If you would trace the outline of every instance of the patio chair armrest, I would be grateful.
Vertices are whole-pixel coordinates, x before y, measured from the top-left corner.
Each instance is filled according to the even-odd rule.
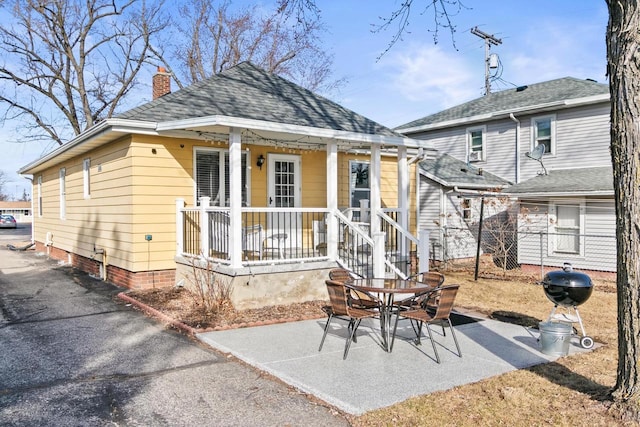
[[[372,308],[382,308],[382,301],[376,296],[369,292],[362,290],[354,288],[349,282],[345,282],[344,285],[347,290],[350,297],[351,303],[356,305],[361,306]]]

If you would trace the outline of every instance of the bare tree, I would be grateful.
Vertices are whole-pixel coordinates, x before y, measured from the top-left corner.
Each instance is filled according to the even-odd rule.
[[[340,81],[329,81],[333,58],[321,48],[319,37],[324,28],[319,18],[319,12],[309,1],[302,5],[296,2],[278,1],[272,11],[255,6],[232,10],[230,0],[217,5],[207,0],[191,0],[180,9],[182,20],[177,23],[182,42],[175,46],[170,59],[165,58],[166,63],[174,62],[177,66],[172,69],[179,87],[204,79],[244,61],[250,61],[268,71],[282,75],[311,90],[329,90]],[[166,58],[166,53],[158,55]]]
[[[105,118],[111,117],[136,85],[136,77],[152,53],[149,49],[152,38],[168,24],[160,12],[162,3],[148,5],[146,1],[78,0],[12,0],[1,3],[3,11],[11,14],[10,24],[0,25],[0,82],[0,100],[5,108],[4,119],[20,119],[23,139],[51,139],[60,144]]]
[[[618,332],[618,357],[617,380],[613,394],[616,409],[625,419],[640,421],[640,367],[639,363],[640,341],[640,159],[640,131],[637,124],[640,120],[640,57],[637,52],[640,41],[640,3],[636,0],[607,0],[609,19],[606,38],[608,70],[610,80],[611,108],[611,150],[613,166],[615,202],[616,211],[617,265]]]
[[[6,186],[8,180],[7,177],[6,173],[4,171],[0,171],[0,201],[5,201],[9,200],[9,195],[5,193],[5,184]]]
[[[31,201],[31,197],[30,196],[26,191],[26,189],[23,189],[23,193],[19,200],[24,202]]]

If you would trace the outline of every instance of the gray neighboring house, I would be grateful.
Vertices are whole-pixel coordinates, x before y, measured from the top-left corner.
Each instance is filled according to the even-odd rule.
[[[610,259],[615,259],[615,240],[613,252],[609,243],[597,244],[585,236],[589,233],[613,235],[614,216],[611,181],[602,178],[602,173],[611,175],[610,138],[610,106],[608,85],[589,80],[566,77],[493,93],[399,126],[394,130],[409,137],[432,142],[440,154],[446,154],[515,185],[505,191],[523,202],[530,221],[540,220],[544,210],[544,228],[551,236],[538,251],[537,261],[530,256],[532,249],[523,249],[519,255],[521,263],[538,264],[570,259],[584,268],[611,271]],[[421,227],[439,220],[433,209],[422,209],[419,220]],[[437,195],[430,195],[431,185],[421,180],[419,191],[421,201],[430,198],[437,200]],[[539,145],[544,145],[545,151],[539,162],[526,156]],[[583,237],[573,239],[556,231],[569,229]],[[598,261],[588,255],[598,251]],[[542,226],[538,223],[533,229],[540,230]],[[533,211],[525,207],[531,202]],[[599,247],[590,249],[591,244]]]
[[[477,230],[480,208],[480,196],[484,194],[488,197],[509,185],[509,181],[461,161],[447,154],[442,154],[436,158],[424,160],[419,163],[418,219],[418,229],[429,231],[430,249],[431,260],[441,261],[451,259],[475,257],[477,245]],[[508,207],[498,208],[496,204],[491,204],[491,209],[484,213],[485,219]]]
[[[503,190],[508,194],[518,198],[520,203],[518,255],[518,264],[531,265],[540,265],[541,259],[544,265],[561,267],[564,262],[571,262],[574,268],[601,271],[616,272],[615,210],[613,196],[613,175],[611,166],[600,167],[554,170]]]

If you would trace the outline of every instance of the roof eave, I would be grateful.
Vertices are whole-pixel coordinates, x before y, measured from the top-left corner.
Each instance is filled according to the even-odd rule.
[[[396,132],[404,134],[421,132],[477,123],[506,118],[513,114],[534,114],[551,110],[589,105],[604,102],[609,100],[609,94],[601,94],[592,96],[553,102],[504,110],[451,120],[423,125],[407,128],[395,128]]]
[[[432,143],[425,143],[425,141],[399,136],[390,136],[343,131],[339,130],[298,125],[219,115],[201,117],[163,122],[159,123],[157,128],[158,132],[188,129],[195,131],[215,126],[223,126],[231,128],[245,128],[264,131],[288,133],[326,139],[334,139],[381,145],[403,146],[409,148],[420,148],[435,149]]]
[[[461,188],[479,190],[502,189],[507,188],[510,184],[482,184],[463,182],[450,182],[443,179],[427,171],[420,169],[419,173],[443,186],[452,188],[457,187]]]
[[[558,192],[515,192],[515,193],[507,191],[503,192],[507,195],[520,198],[530,197],[533,198],[540,198],[563,197],[573,197],[596,196],[613,196],[614,194],[613,190],[588,191]]]
[[[101,138],[111,140],[124,135],[133,133],[142,134],[158,134],[155,131],[156,123],[136,120],[129,120],[123,119],[111,118],[103,121],[86,130],[68,142],[42,157],[24,166],[18,170],[18,174],[33,174],[61,162],[60,156],[67,158],[76,156],[95,148],[95,145],[101,145],[105,142],[94,144],[91,143]]]

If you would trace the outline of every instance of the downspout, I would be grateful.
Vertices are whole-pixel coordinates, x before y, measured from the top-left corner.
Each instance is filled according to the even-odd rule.
[[[33,189],[34,191],[33,184],[33,179],[28,177],[23,177],[31,182],[31,223],[32,221],[31,230],[31,245],[35,244],[35,237],[34,216],[35,218],[34,204]]]
[[[520,145],[519,147],[520,139],[520,121],[515,117],[513,113],[509,114],[510,119],[516,123],[515,151],[515,182],[516,184],[520,182]]]
[[[413,157],[407,161],[407,166],[409,166],[418,161],[420,161],[424,159],[425,155],[423,147],[421,147],[418,149],[418,153]]]
[[[102,255],[102,264],[101,275],[101,279],[106,282],[107,280],[107,254],[105,249],[101,248],[96,248],[94,244],[94,248],[93,251],[94,255]]]

